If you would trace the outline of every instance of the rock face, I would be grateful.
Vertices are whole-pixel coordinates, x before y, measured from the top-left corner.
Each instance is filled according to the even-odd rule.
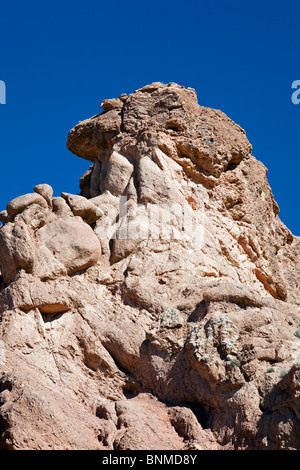
[[[1,272],[0,315],[0,449],[177,449],[300,449],[300,267],[300,239],[292,235],[278,217],[279,210],[269,186],[264,165],[253,157],[245,131],[220,111],[201,107],[194,90],[174,84],[153,83],[131,94],[101,102],[104,112],[78,124],[70,132],[67,145],[71,152],[92,162],[90,169],[80,180],[81,195],[54,196],[50,185],[38,184],[32,193],[14,199],[0,215],[0,258]]]

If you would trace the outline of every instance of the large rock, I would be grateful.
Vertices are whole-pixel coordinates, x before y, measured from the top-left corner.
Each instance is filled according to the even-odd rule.
[[[43,207],[47,207],[47,204],[45,200],[40,194],[34,193],[29,193],[18,197],[9,202],[6,209],[9,216],[12,218],[16,215],[24,210],[28,206],[33,204],[37,204]]]
[[[5,284],[8,283],[12,278],[17,269],[23,269],[30,274],[33,270],[35,255],[35,249],[32,238],[30,236],[29,231],[25,223],[9,223],[2,227],[0,234],[0,255],[1,269]]]
[[[119,196],[123,194],[127,186],[132,175],[134,170],[134,166],[128,159],[121,155],[116,152],[113,152],[109,159],[102,166],[102,170],[100,176],[100,184],[101,192],[109,191],[115,196]]]
[[[53,189],[50,185],[46,184],[39,184],[34,187],[34,191],[38,194],[42,196],[46,201],[48,204],[50,208],[52,204]]]
[[[36,237],[37,241],[46,247],[56,260],[66,268],[66,273],[71,274],[86,269],[99,261],[101,254],[101,246],[92,229],[87,224],[83,223],[81,217],[75,217],[64,220],[60,219],[54,220],[48,223],[37,232]]]
[[[93,163],[80,181],[81,195],[64,194],[53,198],[52,188],[38,184],[33,195],[20,196],[1,213],[0,244],[1,285],[0,298],[0,449],[160,449],[164,450],[205,449],[300,449],[299,393],[300,239],[292,235],[279,218],[279,210],[268,183],[266,167],[251,155],[251,147],[244,130],[221,112],[198,105],[196,91],[173,84],[152,83],[127,96],[101,101],[104,112],[78,124],[69,134],[67,145],[73,153]]]
[[[66,200],[71,208],[74,215],[79,216],[88,224],[92,224],[96,222],[103,214],[100,208],[95,205],[89,200],[79,195],[75,195],[66,193],[62,193],[62,197]]]
[[[220,111],[202,107],[198,105],[196,93],[192,88],[186,89],[174,83],[163,85],[158,83],[154,88],[145,87],[128,96],[116,109],[112,109],[80,123],[71,130],[67,143],[69,150],[79,156],[92,161],[99,160],[105,161],[114,143],[114,148],[133,156],[138,154],[142,157],[145,146],[160,147],[186,169],[187,173],[192,173],[201,180],[206,176],[218,176],[228,168],[233,168],[251,154],[251,147],[242,128],[234,123]]]

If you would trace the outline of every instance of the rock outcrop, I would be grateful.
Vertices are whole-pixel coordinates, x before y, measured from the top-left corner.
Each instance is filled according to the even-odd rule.
[[[220,111],[202,107],[198,103],[195,90],[174,84],[153,83],[131,94],[101,102],[103,112],[77,125],[70,131],[66,147],[77,156],[91,161],[91,167],[80,181],[80,196],[64,193],[56,198],[48,184],[38,184],[32,193],[13,199],[0,214],[0,256],[1,274],[0,313],[0,449],[161,449],[251,449],[300,449],[300,290],[300,239],[292,235],[279,218],[279,209],[268,184],[266,167],[252,155],[252,149],[244,130]]]

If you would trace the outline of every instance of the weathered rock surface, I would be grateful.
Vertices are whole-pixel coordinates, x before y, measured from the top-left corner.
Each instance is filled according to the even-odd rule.
[[[200,449],[300,449],[299,389],[300,385],[300,239],[292,235],[279,218],[279,210],[268,183],[264,165],[253,157],[245,131],[220,111],[199,106],[195,90],[174,84],[153,83],[131,94],[101,102],[104,112],[78,124],[70,131],[67,146],[73,153],[93,163],[80,181],[81,195],[64,194],[54,198],[52,188],[45,184],[35,186],[33,193],[14,199],[0,215],[0,259],[1,271],[0,316],[0,449]]]

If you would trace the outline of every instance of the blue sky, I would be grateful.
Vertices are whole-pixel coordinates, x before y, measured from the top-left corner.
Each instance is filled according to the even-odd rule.
[[[32,191],[36,184],[46,182],[53,185],[55,196],[63,191],[77,193],[80,176],[89,168],[89,163],[71,154],[66,147],[68,132],[77,122],[99,113],[102,99],[116,97],[124,92],[129,93],[153,81],[174,82],[195,88],[201,105],[219,109],[244,128],[253,147],[253,155],[264,163],[269,170],[268,178],[276,200],[280,207],[280,217],[295,235],[300,235],[299,198],[300,145],[299,136],[300,106],[292,103],[292,81],[300,79],[299,40],[300,3],[295,1],[261,0],[176,1],[120,2],[52,0],[51,2],[1,0],[0,33],[1,46],[0,65],[0,80],[5,81],[7,89],[6,105],[0,105],[0,148],[1,162],[0,211],[14,197]]]

